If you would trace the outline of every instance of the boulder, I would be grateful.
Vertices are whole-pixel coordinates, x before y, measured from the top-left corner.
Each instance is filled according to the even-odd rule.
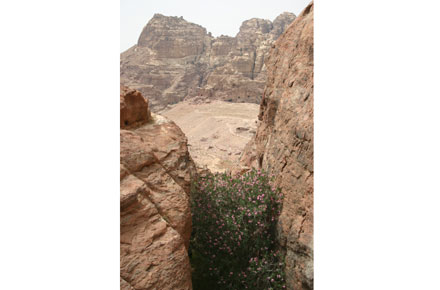
[[[192,289],[191,278],[191,269],[187,252],[191,231],[191,217],[189,197],[191,179],[195,172],[195,166],[188,152],[186,137],[174,123],[163,117],[149,112],[147,100],[138,92],[121,86],[120,169],[120,273],[121,289]],[[135,119],[134,115],[143,116]]]
[[[140,125],[146,123],[151,119],[151,115],[148,104],[148,100],[143,97],[140,92],[121,85],[120,88],[120,128],[127,128]]]

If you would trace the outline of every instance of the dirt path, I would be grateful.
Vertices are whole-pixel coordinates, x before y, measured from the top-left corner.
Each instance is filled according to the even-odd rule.
[[[174,121],[182,130],[186,135],[188,139],[190,153],[197,165],[201,167],[207,166],[212,172],[220,172],[231,169],[238,161],[244,147],[255,133],[257,122],[257,117],[259,109],[259,105],[246,103],[232,103],[217,101],[206,104],[195,104],[188,102],[182,102],[175,105],[171,108],[159,113]]]

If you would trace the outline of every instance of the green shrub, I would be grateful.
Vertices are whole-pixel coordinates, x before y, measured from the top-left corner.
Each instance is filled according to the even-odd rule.
[[[280,252],[276,250],[275,237],[276,222],[281,210],[282,198],[280,190],[272,187],[268,176],[260,171],[253,170],[240,177],[233,177],[227,174],[219,174],[203,176],[192,185],[192,193],[193,234],[191,240],[194,289],[285,289],[284,262]]]

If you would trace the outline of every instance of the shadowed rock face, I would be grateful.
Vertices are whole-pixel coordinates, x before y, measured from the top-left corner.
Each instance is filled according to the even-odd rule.
[[[120,178],[120,212],[121,228],[120,245],[121,249],[120,260],[121,289],[191,289],[191,270],[187,253],[191,231],[191,217],[189,200],[190,180],[195,171],[195,166],[188,153],[186,137],[174,123],[163,117],[150,113],[148,109],[148,103],[139,92],[121,86],[121,119],[120,142],[120,161],[121,165]]]
[[[257,166],[276,176],[276,185],[280,187],[284,195],[283,207],[278,226],[280,246],[286,250],[286,277],[288,289],[313,289],[313,142],[313,26],[313,1],[304,10],[277,40],[267,59],[268,77],[260,108],[259,118],[260,122],[255,139],[249,143],[242,157],[242,165],[248,167]],[[252,148],[256,148],[256,154],[252,152]]]
[[[243,22],[239,32],[236,37],[222,36],[215,38],[202,27],[196,24],[190,23],[180,17],[169,17],[157,14],[150,20],[143,30],[136,45],[121,54],[121,82],[138,90],[150,100],[150,107],[154,112],[165,108],[167,104],[174,104],[186,98],[201,96],[207,99],[216,99],[234,102],[244,102],[259,103],[261,98],[266,78],[266,70],[264,64],[265,58],[272,44],[284,30],[295,18],[294,14],[285,12],[276,18],[273,23],[268,20],[254,18]]]

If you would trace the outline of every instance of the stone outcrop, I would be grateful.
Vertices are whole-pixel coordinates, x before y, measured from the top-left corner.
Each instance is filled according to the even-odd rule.
[[[255,145],[251,141],[242,157],[242,166],[255,166],[255,160],[259,167],[276,176],[276,185],[280,187],[284,195],[283,207],[278,226],[279,240],[280,244],[286,253],[286,277],[288,289],[313,289],[313,143],[313,47],[313,1],[304,10],[279,38],[275,43],[266,62],[268,69],[268,78],[260,108],[259,118],[260,122],[255,138]],[[256,153],[253,158],[252,146],[256,147]]]
[[[120,88],[120,128],[128,128],[137,126],[147,122],[151,119],[151,114],[148,105],[148,100],[143,97],[140,92],[121,85]]]
[[[120,173],[120,244],[120,275],[121,289],[192,289],[191,280],[191,269],[187,252],[191,230],[191,218],[189,196],[191,178],[195,171],[195,166],[187,150],[187,139],[180,129],[172,122],[161,116],[149,113],[147,100],[137,91],[121,86],[120,96],[121,102],[120,157],[121,168]]]
[[[233,102],[243,102],[256,103],[260,102],[266,79],[266,70],[264,62],[271,45],[295,18],[294,14],[286,12],[279,16],[272,22],[268,20],[254,18],[246,21],[241,25],[239,33],[234,37],[227,36],[213,37],[201,26],[188,22],[181,17],[169,17],[159,14],[155,14],[142,31],[137,44],[121,54],[120,70],[122,83],[138,90],[150,100],[151,110],[157,111],[186,98],[199,97],[206,99],[216,99]]]

